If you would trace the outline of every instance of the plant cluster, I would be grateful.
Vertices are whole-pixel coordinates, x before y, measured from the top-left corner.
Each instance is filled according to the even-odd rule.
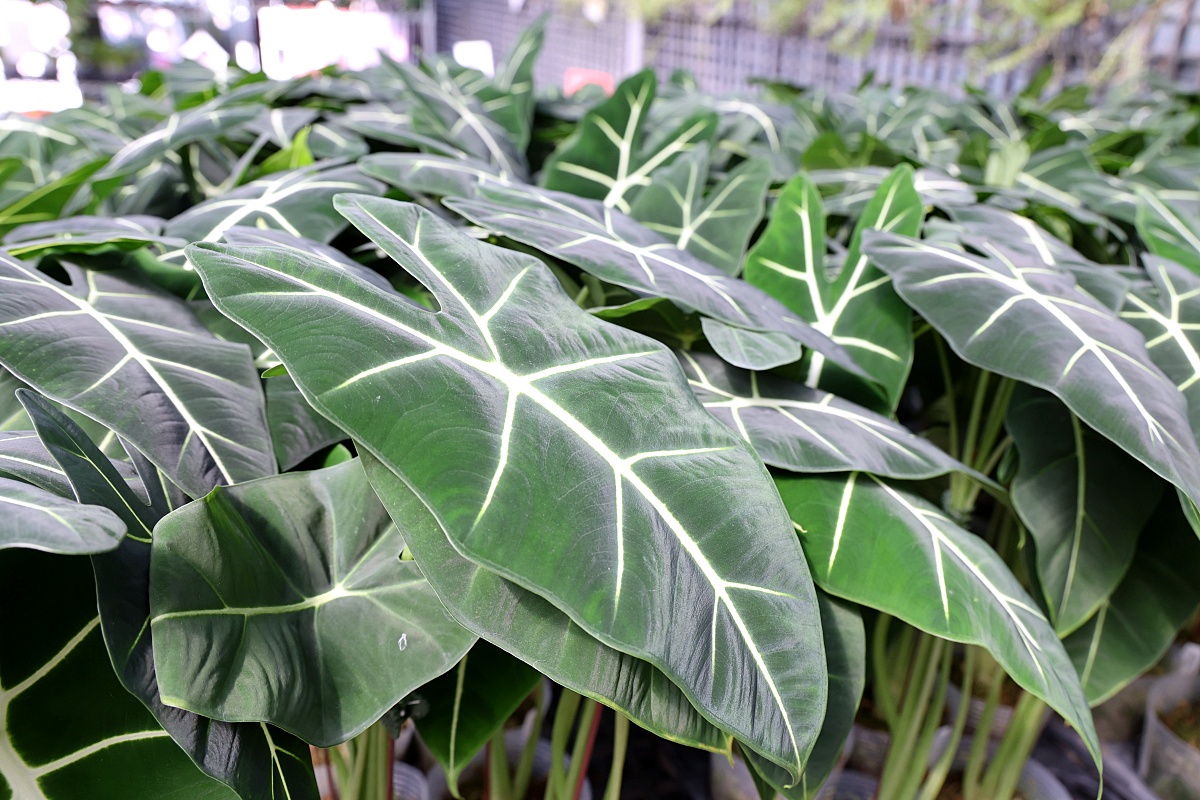
[[[966,796],[1006,798],[1048,712],[1062,715],[1101,766],[1091,709],[1157,662],[1200,603],[1200,449],[1200,132],[1190,99],[1165,93],[1095,104],[1081,91],[1002,102],[975,93],[953,105],[928,92],[866,89],[846,97],[772,84],[753,96],[715,97],[648,71],[629,77],[612,96],[535,97],[531,74],[543,33],[535,25],[491,78],[442,57],[279,82],[236,72],[223,84],[194,67],[143,76],[141,91],[40,119],[0,118],[0,726],[0,797],[317,798],[310,745],[329,750],[345,798],[387,796],[389,727],[407,714],[450,778],[492,740],[491,797],[524,797],[533,751],[507,771],[502,725],[529,696],[541,728],[544,676],[560,687],[552,725],[554,753],[547,797],[575,797],[601,705],[616,710],[617,756],[607,796],[616,800],[629,721],[674,742],[746,758],[766,797],[811,798],[832,770],[856,716],[872,715],[894,735],[879,796],[935,798],[964,748]],[[983,697],[985,729],[1007,688],[1016,708],[997,749],[964,733],[969,699]],[[940,756],[932,743],[946,707],[953,722]]]

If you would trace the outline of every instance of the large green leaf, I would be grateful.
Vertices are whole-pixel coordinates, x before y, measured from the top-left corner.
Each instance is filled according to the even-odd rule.
[[[457,550],[477,563],[545,596],[606,644],[648,660],[668,674],[709,717],[797,775],[815,735],[814,717],[823,712],[825,681],[816,605],[805,564],[762,464],[734,434],[704,412],[689,390],[670,352],[660,344],[587,315],[566,296],[541,260],[477,242],[414,205],[355,196],[340,198],[339,206],[351,221],[433,293],[441,309],[436,313],[333,271],[318,261],[276,251],[198,246],[188,250],[217,306],[274,348],[309,401],[405,479],[437,516]],[[334,336],[341,344],[336,352],[310,347],[314,339]],[[671,611],[682,604],[690,609],[685,618]]]
[[[924,215],[924,206],[914,187],[911,168],[897,168],[877,190],[857,224],[842,268],[834,273],[826,264],[825,220],[820,197],[815,185],[802,173],[786,184],[766,230],[746,257],[745,279],[784,303],[794,313],[852,353],[855,359],[883,388],[893,409],[903,390],[913,358],[911,311],[892,289],[888,277],[875,266],[861,247],[864,230],[884,230],[915,236]],[[805,382],[812,386],[829,385],[824,354],[816,353],[810,360]]]
[[[916,496],[861,472],[829,477],[777,478],[777,484],[794,521],[817,583],[828,592],[890,614],[922,630],[946,639],[985,647],[1017,683],[1045,701],[1079,731],[1099,766],[1099,745],[1083,690],[1057,634],[999,556],[981,539],[956,525],[944,512]]]
[[[159,693],[149,623],[150,538],[152,525],[178,500],[178,490],[166,485],[166,480],[137,450],[131,450],[141,473],[129,477],[101,453],[78,425],[40,396],[26,390],[20,395],[46,448],[71,484],[71,491],[83,501],[106,507],[120,518],[130,532],[118,549],[92,558],[103,640],[120,683],[148,708],[161,726],[204,772],[234,789],[243,800],[271,799],[282,793],[294,800],[314,800],[318,795],[307,744],[290,735],[262,724],[232,724],[213,720],[164,704]]]
[[[6,206],[0,208],[0,233],[8,232],[17,226],[51,220],[60,216],[85,183],[106,163],[108,159],[97,159],[22,194]]]
[[[373,153],[360,160],[359,167],[368,175],[383,180],[412,194],[428,194],[436,197],[453,196],[470,196],[477,185],[491,183],[502,185],[513,185],[513,181],[501,174],[499,168],[481,160],[465,156],[461,158],[423,153]]]
[[[749,240],[762,218],[765,195],[770,178],[769,163],[759,160],[750,160],[739,165],[708,191],[709,149],[705,142],[652,175],[651,183],[636,197],[629,214],[647,227],[665,236],[678,250],[685,250],[730,275],[736,275],[740,270]]]
[[[605,207],[616,208],[627,213],[640,190],[650,183],[650,175],[699,144],[713,139],[717,124],[717,115],[705,110],[687,117],[676,127],[645,141],[647,115],[656,93],[656,79],[653,69],[647,69],[621,82],[611,97],[587,112],[568,138],[564,140],[547,161],[542,176],[542,183],[546,188],[602,201]]]
[[[866,637],[860,612],[855,605],[818,591],[829,674],[829,702],[820,734],[807,763],[801,781],[792,787],[786,773],[751,753],[746,755],[752,769],[787,800],[808,800],[815,797],[836,766],[855,722],[863,692],[866,675]]]
[[[374,494],[357,460],[312,472],[292,473],[215,490],[206,497],[167,515],[155,528],[151,565],[151,628],[155,642],[155,665],[163,698],[170,704],[224,721],[267,721],[320,746],[332,746],[360,733],[411,691],[454,666],[475,638],[450,618],[414,562],[398,560],[405,541]]]
[[[534,68],[544,42],[546,24],[549,18],[549,12],[545,12],[523,30],[502,62],[498,65],[491,85],[495,91],[494,95],[488,86],[481,98],[491,114],[507,129],[519,151],[524,152],[529,145],[535,105]]]
[[[445,772],[448,784],[457,794],[457,780],[461,771],[503,725],[542,678],[537,671],[498,648],[482,640],[475,644],[454,669],[430,682],[418,691],[419,697],[429,704],[429,711],[418,719],[418,732]]]
[[[124,272],[91,272],[64,262],[68,285],[17,260],[0,256],[0,283],[8,287],[0,296],[0,362],[25,382],[49,396],[100,421],[140,449],[189,494],[200,497],[217,484],[235,482],[274,473],[275,466],[265,422],[262,393],[246,347],[217,341],[203,328],[182,302]]]
[[[0,548],[20,547],[62,554],[87,554],[108,551],[118,546],[125,530],[124,524],[107,509],[62,498],[46,490],[10,478],[0,477],[0,512],[5,518],[5,523],[0,532]]]
[[[967,240],[987,256],[879,233],[866,246],[876,263],[892,274],[897,291],[941,334],[960,357],[977,366],[1035,385],[1058,396],[1080,419],[1194,498],[1200,498],[1200,454],[1186,416],[1185,398],[1148,358],[1143,336],[1091,296],[1078,290],[1069,274],[1026,259],[994,242]]]
[[[596,201],[528,187],[491,187],[480,185],[475,198],[447,200],[446,205],[476,223],[568,261],[602,279],[644,295],[663,297],[728,325],[758,331],[782,333],[851,370],[864,374],[842,347],[789,312],[788,308],[761,290],[728,275],[673,245],[620,212],[605,208]]]
[[[1006,422],[1019,454],[1019,466],[1010,490],[1013,506],[1035,540],[1038,581],[1048,602],[1050,617],[1061,637],[1079,627],[1102,605],[1120,582],[1134,557],[1138,534],[1157,505],[1164,483],[1114,444],[1085,425],[1056,398],[1023,384],[1014,392]]]
[[[1084,625],[1065,638],[1064,644],[1079,673],[1089,701],[1094,705],[1101,703],[1158,662],[1200,604],[1200,589],[1194,577],[1196,563],[1200,562],[1200,542],[1184,517],[1176,492],[1168,492],[1141,534],[1137,552],[1121,583]]]
[[[707,410],[747,441],[767,464],[799,472],[835,472],[862,470],[885,476],[911,479],[924,478],[967,469],[932,443],[914,435],[894,421],[828,393],[771,374],[743,371],[705,353],[681,351],[677,354],[694,393]]]
[[[0,632],[6,645],[0,648],[0,798],[7,800],[74,800],[85,797],[100,800],[178,796],[203,800],[229,800],[237,796],[198,770],[144,707],[119,684],[108,661],[98,619],[89,560],[16,549],[0,551]]]
[[[36,433],[31,430],[0,431],[0,476],[30,484],[63,498],[74,499],[71,486],[64,473],[40,441]]]
[[[8,233],[4,239],[4,247],[13,256],[29,258],[61,253],[80,253],[93,254],[115,250],[133,250],[149,245],[158,245],[162,249],[182,247],[186,242],[161,236],[163,220],[146,216],[108,217],[76,216],[47,222],[24,225]]]
[[[1200,439],[1200,277],[1175,263],[1161,258],[1147,257],[1146,271],[1152,281],[1150,286],[1135,286],[1125,297],[1125,304],[1119,315],[1145,335],[1147,350],[1151,359],[1177,387],[1186,399],[1189,419],[1193,433]]]
[[[732,738],[712,725],[694,708],[679,687],[649,663],[612,648],[590,635],[547,600],[462,557],[453,547],[437,521],[419,498],[388,468],[363,449],[362,461],[374,488],[400,529],[419,564],[428,564],[428,579],[454,617],[469,629],[541,671],[557,683],[616,708],[639,725],[671,741],[719,752],[730,752]]]

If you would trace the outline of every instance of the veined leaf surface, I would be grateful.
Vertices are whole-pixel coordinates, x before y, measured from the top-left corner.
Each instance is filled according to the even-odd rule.
[[[717,115],[704,111],[686,118],[674,129],[646,144],[644,130],[649,110],[656,93],[656,79],[653,69],[647,69],[621,82],[611,97],[587,112],[571,134],[547,160],[543,175],[543,184],[546,188],[602,201],[605,206],[629,213],[631,200],[650,182],[650,175],[702,142],[712,140],[717,126]]]
[[[230,483],[275,473],[274,460],[265,428],[262,393],[246,347],[217,341],[203,328],[182,302],[121,272],[93,272],[63,263],[71,282],[68,286],[17,260],[0,256],[0,327],[0,362],[25,382],[49,396],[100,421],[140,449],[192,496],[202,496],[216,484]]]
[[[704,353],[679,351],[677,355],[694,393],[706,409],[750,444],[766,464],[799,472],[835,472],[861,470],[884,476],[917,480],[967,468],[927,440],[919,438],[894,421],[828,393],[766,373],[749,372],[730,366],[720,359]]]
[[[324,169],[318,164],[311,167],[268,176],[239,187],[219,197],[196,205],[168,222],[163,234],[188,241],[219,241],[233,226],[262,226],[281,230],[294,236],[326,243],[345,227],[345,220],[333,209],[332,198],[337,194],[347,192],[380,193],[383,187],[377,182],[366,177],[354,166]]]
[[[765,231],[746,257],[745,279],[785,304],[794,313],[852,353],[856,362],[884,387],[888,401],[894,407],[905,384],[912,361],[911,311],[892,289],[888,276],[873,265],[861,246],[864,230],[886,230],[915,236],[924,215],[924,206],[914,187],[911,168],[901,167],[894,171],[878,189],[856,227],[842,269],[834,275],[826,266],[825,218],[820,196],[814,184],[802,173],[786,185]],[[824,354],[812,355],[805,383],[819,387],[827,367]]]
[[[815,797],[836,766],[855,722],[864,690],[866,675],[866,638],[861,614],[857,606],[818,590],[829,675],[829,703],[819,736],[800,782],[791,787],[786,773],[752,753],[747,754],[747,759],[753,770],[787,800],[808,800]]]
[[[886,234],[875,234],[866,246],[876,263],[892,274],[897,291],[944,337],[961,358],[977,366],[1041,387],[1059,397],[1079,418],[1195,499],[1200,497],[1200,454],[1186,416],[1186,403],[1174,384],[1150,361],[1142,335],[1089,295],[1077,290],[1071,276],[1037,262],[1032,264],[990,242],[970,242],[989,254],[985,257]]]
[[[569,616],[540,596],[460,556],[426,506],[400,478],[363,448],[361,459],[374,488],[402,532],[418,564],[428,564],[426,575],[450,612],[462,625],[536,668],[557,683],[615,708],[643,727],[671,741],[718,752],[730,752],[733,739],[703,717],[674,682],[648,662],[609,647],[574,623]]]
[[[706,143],[701,144],[652,176],[651,183],[638,196],[631,208],[630,215],[647,227],[663,235],[680,250],[685,250],[730,275],[736,275],[740,270],[748,242],[762,218],[765,195],[770,178],[770,166],[766,161],[750,160],[739,165],[708,192],[709,149]]]
[[[1180,508],[1177,493],[1167,492],[1140,536],[1138,549],[1128,570],[1119,585],[1086,623],[1064,639],[1064,644],[1078,671],[1090,704],[1097,705],[1107,699],[1158,662],[1200,604],[1200,588],[1194,578],[1194,566],[1200,559],[1200,543]]]
[[[374,494],[357,460],[312,472],[292,473],[220,489],[162,519],[155,528],[151,564],[151,627],[155,643],[155,665],[164,699],[173,705],[226,721],[267,721],[319,746],[330,747],[360,733],[407,694],[453,666],[469,648],[475,637],[449,617],[415,563],[398,560],[405,542]]]
[[[1159,193],[1140,186],[1135,186],[1138,197],[1136,221],[1138,231],[1150,252],[1184,265],[1194,272],[1200,273],[1200,220],[1164,202]]]
[[[0,477],[0,514],[4,514],[5,522],[0,532],[0,548],[20,547],[61,554],[87,554],[108,551],[118,546],[125,529],[124,524],[107,509],[62,498],[48,491],[11,478]],[[0,469],[5,457],[0,453]]]
[[[72,499],[74,495],[65,474],[40,441],[36,433],[31,430],[0,431],[0,476],[24,482],[45,490],[62,498]]]
[[[956,525],[946,514],[924,500],[862,472],[847,475],[776,479],[793,519],[818,584],[828,592],[883,611],[922,630],[949,640],[984,646],[1017,683],[1045,701],[1079,731],[1099,767],[1099,745],[1082,687],[1057,634],[997,554],[981,539]]]
[[[731,326],[785,334],[861,376],[865,374],[842,347],[789,312],[788,308],[761,290],[728,275],[687,253],[623,214],[602,206],[596,201],[529,187],[479,187],[475,198],[445,200],[446,205],[476,223],[575,264],[599,278],[649,296],[664,297]]]
[[[1119,315],[1145,335],[1147,350],[1151,359],[1177,387],[1186,400],[1192,431],[1200,440],[1200,276],[1167,259],[1148,257],[1145,264],[1152,286],[1136,286],[1125,295],[1125,305]]]
[[[494,183],[501,186],[512,185],[513,181],[503,175],[499,168],[487,162],[471,157],[458,158],[424,153],[374,153],[359,160],[359,167],[365,173],[411,193],[419,193],[439,197],[465,197],[473,195],[476,185]]]
[[[1156,507],[1164,485],[1160,479],[1110,441],[1086,426],[1055,397],[1021,384],[1013,394],[1006,423],[1021,458],[1010,490],[1013,506],[1036,542],[1036,563],[1039,582],[1046,597],[1056,630],[1063,636],[1079,627],[1099,608],[1119,584],[1135,555],[1137,536]]]
[[[457,550],[473,561],[546,597],[602,642],[653,663],[669,675],[711,720],[798,775],[818,727],[813,718],[824,709],[825,674],[816,603],[805,563],[761,462],[734,434],[707,415],[693,397],[669,351],[660,344],[587,315],[566,296],[541,260],[477,242],[412,204],[356,196],[340,198],[339,206],[352,222],[434,294],[441,308],[436,313],[333,271],[319,261],[269,249],[189,248],[217,307],[273,347],[310,402],[400,475],[433,511]],[[311,346],[316,340],[339,341],[336,352]]]

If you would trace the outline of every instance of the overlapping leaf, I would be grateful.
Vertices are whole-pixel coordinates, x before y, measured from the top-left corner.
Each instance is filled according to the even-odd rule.
[[[150,633],[150,544],[154,523],[182,500],[178,491],[142,455],[132,450],[139,473],[127,477],[122,466],[107,459],[80,428],[45,399],[24,389],[20,396],[46,448],[70,483],[70,492],[84,502],[102,506],[118,516],[129,532],[116,550],[91,557],[95,580],[92,608],[99,606],[102,638],[119,682],[150,711],[161,727],[203,772],[231,787],[244,800],[266,800],[283,794],[296,800],[316,800],[317,792],[307,744],[287,733],[260,723],[230,723],[217,721],[165,704],[160,696]]]
[[[1150,358],[1176,386],[1186,399],[1189,419],[1193,433],[1200,439],[1200,276],[1167,259],[1150,257],[1146,261],[1146,271],[1152,283],[1136,286],[1125,297],[1125,304],[1119,316],[1143,333]]]
[[[770,177],[770,166],[762,160],[748,160],[737,167],[708,191],[709,149],[706,143],[702,143],[653,175],[651,182],[638,196],[632,205],[630,215],[647,227],[663,235],[679,250],[685,250],[730,275],[736,275],[740,270],[747,245],[762,217],[764,200]]]
[[[786,185],[765,231],[746,258],[746,279],[784,303],[790,310],[853,354],[854,360],[883,386],[892,408],[897,403],[912,362],[911,312],[895,293],[886,274],[871,264],[869,255],[862,250],[863,231],[884,230],[915,236],[924,214],[923,203],[914,188],[911,169],[899,168],[882,183],[858,222],[841,270],[833,274],[826,265],[825,221],[819,192],[803,173]],[[824,354],[816,353],[810,360],[805,383],[820,386],[827,367]]]
[[[804,562],[762,465],[750,450],[698,405],[664,346],[586,315],[559,290],[557,281],[539,260],[475,242],[416,206],[358,196],[340,199],[339,206],[354,223],[435,295],[441,309],[437,314],[333,271],[314,259],[266,250],[202,247],[189,250],[217,306],[273,347],[310,401],[403,478],[433,511],[458,550],[476,562],[550,599],[584,629],[612,646],[650,661],[674,679],[705,715],[774,762],[800,773],[824,707],[824,665],[815,600]],[[314,349],[310,342],[332,335],[340,342],[336,352]],[[758,566],[764,558],[775,566],[767,577]],[[715,507],[712,486],[724,488]]]
[[[0,477],[0,514],[4,515],[5,523],[0,532],[0,548],[20,547],[61,554],[87,554],[108,551],[118,546],[125,529],[123,523],[106,509],[65,499],[46,490],[11,478]],[[4,465],[5,455],[0,453],[0,470]]]
[[[681,351],[677,354],[694,393],[707,410],[749,442],[766,464],[799,472],[832,472],[860,470],[883,476],[911,479],[926,478],[966,468],[930,442],[917,437],[896,422],[828,393],[771,374],[742,371],[711,355]]]
[[[1038,581],[1047,599],[1055,629],[1063,636],[1081,626],[1107,599],[1121,581],[1135,555],[1137,535],[1156,508],[1164,483],[1107,439],[1092,431],[1053,396],[1021,385],[1014,393],[1006,423],[1019,452],[1019,465],[1010,490],[1013,506],[1035,541]]]
[[[478,187],[476,198],[448,200],[446,205],[476,223],[568,261],[602,279],[646,295],[664,297],[730,326],[785,334],[859,375],[862,371],[842,347],[789,312],[788,308],[762,291],[684,252],[628,217],[593,200],[527,187]]]
[[[93,272],[65,263],[69,286],[17,260],[0,256],[0,285],[7,287],[0,295],[0,362],[23,381],[49,396],[96,419],[133,443],[192,496],[203,496],[212,486],[271,474],[276,471],[265,427],[262,394],[246,347],[214,340],[180,301],[121,272]]]
[[[398,560],[405,542],[371,489],[357,460],[313,472],[293,473],[215,490],[202,500],[167,515],[155,528],[151,567],[151,628],[155,642],[155,665],[163,698],[173,705],[223,720],[269,722],[320,746],[333,746],[361,732],[411,691],[454,666],[475,638],[449,617],[415,563]]]
[[[1055,394],[1083,421],[1194,498],[1200,498],[1200,454],[1187,419],[1185,401],[1173,383],[1149,360],[1142,335],[1089,295],[1077,290],[1071,276],[1026,259],[991,242],[975,242],[985,256],[879,233],[868,240],[867,250],[878,265],[891,273],[898,293],[944,336],[960,357],[978,366],[1026,382]]]
[[[676,126],[646,141],[645,129],[649,110],[656,94],[656,79],[653,70],[647,69],[623,81],[616,89],[612,97],[587,112],[571,134],[548,159],[543,172],[542,183],[546,188],[602,201],[605,207],[618,209],[627,213],[638,193],[649,183],[651,174],[703,142],[711,142],[716,131],[717,116],[709,111],[702,111],[686,118]]]
[[[997,554],[979,538],[961,528],[934,505],[865,473],[776,479],[778,487],[791,514],[818,584],[830,593],[883,611],[925,631],[950,640],[984,646],[1018,684],[1047,702],[1078,730],[1099,765],[1099,745],[1083,690],[1057,634]]]

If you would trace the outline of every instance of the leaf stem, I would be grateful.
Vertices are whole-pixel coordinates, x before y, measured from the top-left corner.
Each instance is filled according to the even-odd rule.
[[[561,800],[561,793],[565,778],[563,763],[568,738],[582,699],[580,695],[563,686],[555,713],[551,739],[551,763],[544,800]]]
[[[603,800],[619,800],[623,779],[623,769],[625,762],[630,723],[628,717],[618,711],[614,711],[614,739],[612,764],[609,775]]]
[[[600,704],[588,698],[585,702],[578,726],[568,774],[564,789],[570,792],[563,800],[578,800],[586,774],[586,770],[592,753],[600,719]]]
[[[513,779],[512,790],[515,800],[524,800],[531,779],[533,765],[540,737],[545,711],[545,679],[543,678],[534,688],[532,694],[534,702],[534,713],[531,726]]]
[[[944,340],[939,336],[935,336],[934,341],[945,391],[947,417],[950,454],[956,458],[961,458],[958,422],[956,405],[957,401],[954,390],[954,383]]]
[[[944,785],[955,758],[964,732],[972,697],[976,659],[976,648],[967,645],[964,659],[960,698],[950,732],[944,750],[931,768],[918,800],[936,800]]]

